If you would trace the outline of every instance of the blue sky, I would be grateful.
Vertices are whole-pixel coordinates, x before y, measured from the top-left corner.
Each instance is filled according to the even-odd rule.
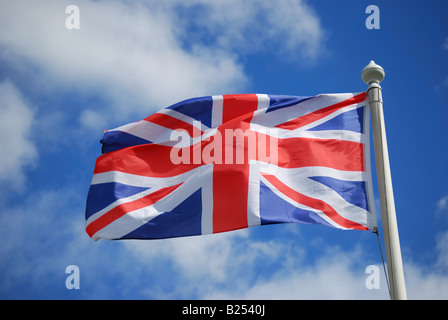
[[[448,186],[446,182],[448,153],[448,23],[445,18],[448,7],[445,1],[267,1],[181,0],[159,1],[18,1],[0,0],[0,231],[0,299],[388,299],[388,291],[382,274],[379,290],[366,288],[366,267],[372,264],[382,268],[376,237],[371,232],[334,230],[326,227],[294,224],[266,226],[208,236],[151,241],[92,241],[84,231],[84,208],[95,160],[100,154],[100,140],[104,130],[141,119],[180,100],[197,96],[233,93],[256,93],[306,95],[363,91],[367,88],[360,78],[361,69],[373,59],[386,70],[386,78],[382,83],[389,152],[408,295],[409,299],[448,299]],[[67,30],[65,9],[72,3],[80,8],[80,30]],[[367,30],[365,9],[373,3],[380,9],[380,29]],[[80,289],[68,290],[65,285],[68,265],[78,265],[80,272]],[[376,192],[376,206],[379,214],[379,200]]]

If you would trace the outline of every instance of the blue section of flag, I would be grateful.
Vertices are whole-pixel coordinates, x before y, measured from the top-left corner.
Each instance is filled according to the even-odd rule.
[[[123,239],[153,239],[179,237],[185,236],[200,235],[201,231],[202,203],[201,189],[199,189],[187,198],[170,212],[165,212],[152,219],[140,227],[121,238]]]
[[[172,109],[184,114],[196,120],[209,127],[211,127],[212,111],[212,107],[213,103],[211,95],[206,97],[194,98],[183,101],[168,107],[168,109]]]
[[[95,184],[91,185],[87,200],[86,213],[86,220],[93,214],[105,208],[112,203],[118,199],[125,198],[136,194],[151,188],[145,187],[140,187],[132,186],[115,182],[109,182],[107,183]]]
[[[269,107],[266,111],[266,113],[276,110],[289,107],[298,104],[307,100],[313,98],[313,96],[296,96],[276,95],[269,95],[270,103]]]
[[[122,131],[106,131],[101,141],[102,145],[102,153],[106,153],[122,149],[131,146],[140,145],[144,144],[153,143],[152,142]]]
[[[363,117],[364,107],[359,107],[359,108],[345,112],[339,115],[334,117],[327,121],[321,124],[311,128],[307,130],[309,131],[335,130],[345,130],[357,132],[359,133],[363,133]]]
[[[284,200],[273,192],[267,185],[260,181],[260,212],[261,224],[286,223],[301,223],[320,224],[330,226],[332,226],[314,212],[302,209],[295,206]]]
[[[364,181],[348,181],[336,179],[331,177],[321,176],[309,177],[311,179],[320,183],[332,189],[340,195],[344,199],[348,202],[361,208],[367,211],[369,211],[367,198],[366,185]]]

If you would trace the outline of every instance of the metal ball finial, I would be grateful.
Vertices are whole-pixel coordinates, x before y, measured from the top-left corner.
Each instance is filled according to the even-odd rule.
[[[364,82],[369,85],[373,83],[378,83],[378,84],[384,79],[385,75],[384,69],[380,66],[376,64],[372,59],[369,64],[362,70],[361,77]]]

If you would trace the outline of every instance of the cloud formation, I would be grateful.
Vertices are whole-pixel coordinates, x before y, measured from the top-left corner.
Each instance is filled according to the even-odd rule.
[[[438,200],[436,205],[437,209],[437,212],[443,212],[447,210],[448,208],[448,195],[446,195]]]
[[[188,42],[192,39],[202,43],[219,47],[226,50],[248,52],[269,50],[292,53],[297,52],[307,60],[312,60],[318,57],[323,47],[324,38],[324,32],[321,26],[319,17],[305,1],[285,0],[275,2],[258,0],[254,1],[222,0],[212,1],[203,0],[181,1],[168,1],[170,7],[174,2],[178,12],[183,12],[179,16],[182,25],[188,32],[179,36]]]
[[[248,80],[239,61],[242,53],[264,48],[299,52],[308,60],[317,56],[323,44],[323,32],[316,14],[302,1],[282,1],[278,4],[262,1],[166,1],[78,1],[81,22],[79,30],[68,30],[65,25],[67,3],[53,0],[46,0],[38,2],[10,1],[3,4],[0,14],[0,45],[4,50],[3,59],[19,66],[26,62],[38,68],[40,80],[48,83],[43,86],[48,89],[68,91],[73,89],[107,96],[113,113],[105,116],[119,119],[132,113],[142,115],[185,98],[243,90]],[[89,126],[88,115],[97,116],[93,113],[83,113],[80,124]]]
[[[35,114],[22,95],[11,81],[5,80],[0,83],[0,131],[2,155],[0,158],[0,183],[7,183],[10,188],[17,189],[23,186],[25,176],[24,173],[27,167],[35,165],[38,153],[31,139],[31,132]]]
[[[231,90],[244,83],[245,77],[240,66],[234,58],[224,51],[201,47],[192,52],[184,50],[175,32],[175,22],[169,13],[147,6],[143,2],[99,1],[79,1],[81,28],[77,30],[68,30],[65,25],[65,4],[60,1],[47,0],[36,2],[13,1],[5,3],[0,14],[0,45],[6,50],[3,58],[18,63],[27,62],[39,69],[41,80],[51,83],[54,90],[70,91],[74,89],[97,94],[102,93],[109,97],[110,107],[118,117],[140,110],[151,110],[151,106],[175,102],[178,99],[220,90]]]

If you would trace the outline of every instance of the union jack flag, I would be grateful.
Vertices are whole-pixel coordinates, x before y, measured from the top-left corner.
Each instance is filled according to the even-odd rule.
[[[86,213],[86,231],[92,239],[156,239],[216,233],[272,223],[301,223],[325,225],[341,229],[369,230],[376,226],[370,168],[369,141],[370,111],[364,93],[324,94],[309,97],[253,94],[210,96],[185,100],[151,115],[143,120],[105,131],[102,143],[102,154],[97,160],[87,200]]]

